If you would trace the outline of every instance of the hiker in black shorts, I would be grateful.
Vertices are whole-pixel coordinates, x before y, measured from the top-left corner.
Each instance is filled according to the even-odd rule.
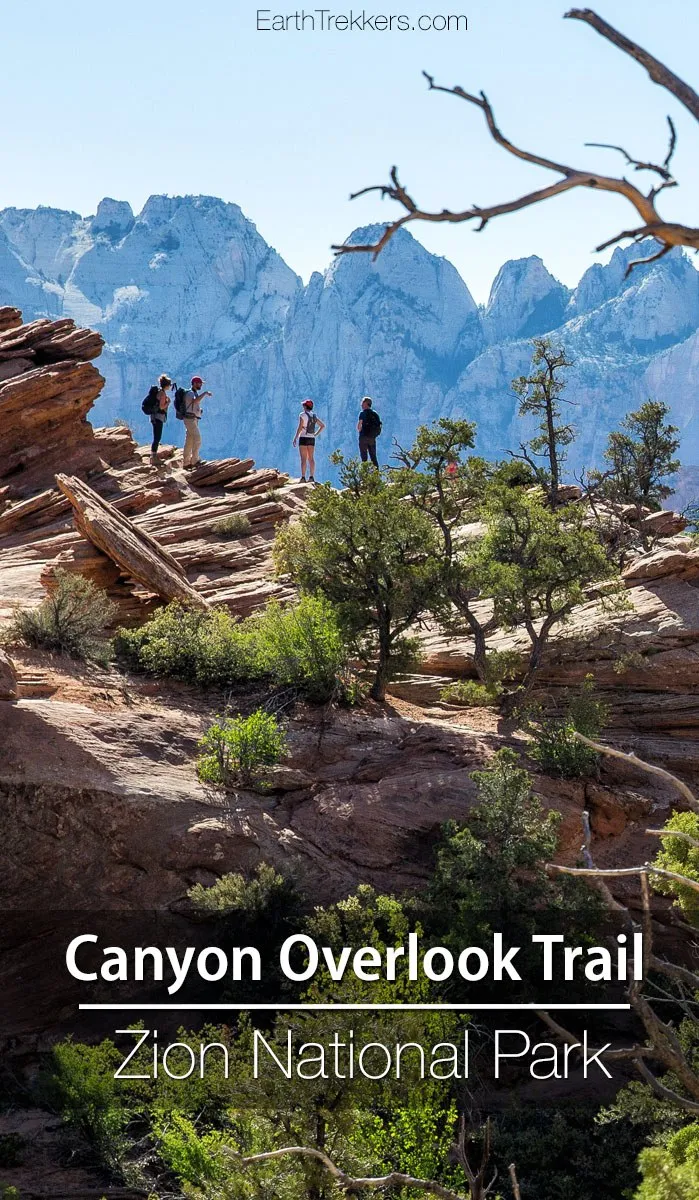
[[[302,407],[296,432],[293,441],[294,446],[299,445],[301,465],[301,482],[306,482],[308,472],[308,482],[315,483],[315,445],[316,437],[325,429],[325,425],[313,412],[313,400],[305,399],[302,403]]]
[[[373,409],[373,403],[371,397],[365,396],[362,401],[361,410],[357,426],[359,434],[359,449],[362,462],[367,462],[368,458],[377,469],[379,466],[376,451],[376,439],[381,433],[382,425],[379,415]]]

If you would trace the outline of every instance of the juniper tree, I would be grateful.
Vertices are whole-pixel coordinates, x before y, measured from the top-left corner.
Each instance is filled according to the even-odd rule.
[[[406,500],[401,489],[387,471],[378,471],[354,460],[346,461],[339,455],[334,458],[340,469],[341,492],[328,485],[313,490],[302,520],[277,534],[275,557],[278,569],[289,574],[301,590],[326,596],[334,605],[348,633],[360,643],[369,642],[374,659],[374,675],[371,697],[383,701],[390,672],[411,645],[408,633],[434,602],[440,579],[436,564],[437,540],[428,516]]]
[[[673,491],[668,481],[679,469],[681,463],[674,456],[679,447],[678,428],[666,421],[671,409],[664,402],[648,399],[638,410],[628,413],[621,423],[620,430],[610,433],[604,456],[608,469],[597,476],[600,481],[600,494],[613,500],[635,505],[640,515],[642,508],[658,510]]]

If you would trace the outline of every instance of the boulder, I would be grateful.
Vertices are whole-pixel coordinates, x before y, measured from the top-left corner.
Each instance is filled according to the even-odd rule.
[[[656,580],[669,576],[691,577],[699,574],[699,547],[685,551],[675,547],[658,549],[634,559],[622,573],[622,578],[627,586],[644,581]]]
[[[17,677],[13,664],[4,651],[0,650],[0,700],[10,700],[15,698],[17,693]]]
[[[683,532],[687,526],[687,521],[680,513],[664,510],[660,510],[647,516],[642,520],[640,528],[643,533],[659,537],[670,537]]]

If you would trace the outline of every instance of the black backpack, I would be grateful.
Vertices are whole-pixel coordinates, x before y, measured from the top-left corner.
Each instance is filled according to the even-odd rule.
[[[367,409],[364,414],[363,431],[365,436],[372,437],[379,437],[382,431],[382,422],[377,412],[372,409]]]
[[[185,388],[177,387],[175,393],[174,407],[176,418],[183,420],[187,414],[187,403],[186,396],[187,392]]]
[[[142,410],[144,414],[150,416],[159,410],[159,386],[153,385],[142,403]]]

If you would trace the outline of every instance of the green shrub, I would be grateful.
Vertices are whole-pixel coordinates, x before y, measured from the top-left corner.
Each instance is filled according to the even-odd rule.
[[[253,879],[247,880],[242,874],[234,872],[223,875],[212,885],[207,887],[201,884],[194,885],[188,892],[188,896],[198,911],[208,916],[222,916],[235,915],[238,921],[246,925],[263,917],[266,922],[276,919],[292,905],[297,907],[298,901],[295,885],[267,864],[262,862],[257,868]]]
[[[19,1133],[9,1133],[4,1135],[0,1135],[0,1168],[10,1169],[21,1165],[23,1153],[25,1146],[25,1140]]]
[[[222,518],[214,522],[212,526],[212,531],[220,537],[230,539],[242,538],[248,536],[251,530],[251,523],[246,513],[236,512]]]
[[[343,698],[347,695],[348,682],[347,675],[348,647],[339,625],[334,607],[324,597],[305,595],[295,605],[283,606],[274,601],[269,603],[263,613],[251,619],[250,626],[262,669],[277,685],[298,687],[312,703],[325,703],[334,697]]]
[[[115,1079],[114,1073],[123,1059],[110,1039],[93,1046],[73,1043],[69,1040],[55,1046],[52,1052],[52,1074],[47,1086],[47,1099],[51,1106],[60,1111],[68,1124],[80,1132],[101,1158],[111,1169],[119,1169],[128,1144],[125,1133],[133,1097],[127,1086]]]
[[[522,657],[517,651],[509,650],[492,650],[487,654],[485,666],[486,684],[493,685],[513,680],[522,669]]]
[[[503,690],[499,683],[485,684],[473,679],[455,681],[444,687],[440,692],[440,699],[446,702],[460,704],[469,707],[487,707],[496,705]]]
[[[211,1183],[221,1185],[230,1169],[220,1153],[225,1135],[219,1131],[201,1133],[191,1121],[175,1110],[156,1128],[160,1153],[165,1163],[181,1182],[192,1185],[197,1188],[196,1196],[209,1195],[208,1191],[200,1192],[199,1188]],[[217,1186],[217,1194],[221,1194]]]
[[[236,622],[225,609],[219,608],[208,611],[188,609],[175,602],[156,612],[150,620],[138,629],[122,629],[117,633],[116,646],[118,654],[132,667],[157,676],[174,678],[207,686],[225,687],[260,675],[255,647],[246,631],[246,623]]]
[[[530,751],[531,755],[547,773],[568,778],[589,776],[595,772],[598,760],[597,752],[580,742],[575,735],[579,732],[589,738],[596,739],[608,718],[608,707],[594,695],[594,681],[592,676],[587,676],[579,693],[570,700],[565,715],[559,719],[547,719],[537,712],[530,726],[533,737],[533,745]]]
[[[503,683],[516,677],[517,672],[521,667],[521,656],[515,651],[490,651],[487,656],[485,668],[485,680],[481,682],[473,679],[454,681],[443,688],[440,693],[440,698],[444,701],[463,705],[469,707],[489,707],[497,704],[504,690]]]
[[[663,828],[686,835],[682,837],[662,837],[661,849],[654,861],[654,865],[699,882],[699,815],[694,812],[675,812]],[[699,892],[674,880],[665,879],[658,877],[651,880],[656,891],[675,897],[675,902],[690,922],[695,923],[699,920]]]
[[[693,1122],[669,1137],[666,1146],[653,1146],[643,1150],[638,1157],[643,1180],[635,1195],[635,1200],[695,1200],[699,1192],[699,1124]]]
[[[246,680],[266,678],[276,686],[296,688],[314,703],[323,703],[332,698],[353,699],[353,685],[348,669],[348,648],[332,605],[322,598],[304,597],[297,604],[284,606],[272,601],[262,613],[241,622],[235,621],[227,610],[219,608],[208,611],[186,609],[176,602],[160,610],[143,626],[134,630],[120,629],[115,645],[121,658],[133,667],[157,676],[172,677],[206,686],[226,687]]]
[[[259,776],[263,767],[276,764],[286,751],[286,737],[276,717],[259,708],[248,717],[219,718],[200,741],[198,749],[197,772],[203,782],[219,787],[230,787],[237,783],[250,784]]]
[[[18,608],[14,613],[7,640],[21,642],[30,647],[66,654],[78,659],[105,662],[109,659],[109,643],[105,636],[105,628],[115,617],[116,607],[104,592],[82,576],[57,569],[54,580],[54,587],[38,607],[31,609]]]

